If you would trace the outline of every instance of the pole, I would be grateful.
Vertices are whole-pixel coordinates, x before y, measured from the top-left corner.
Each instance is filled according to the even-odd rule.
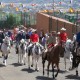
[[[53,17],[54,15],[54,0],[53,1]]]
[[[76,34],[78,30],[77,28],[78,28],[77,22],[78,18],[78,12],[77,10],[76,19]]]
[[[29,27],[31,27],[30,22],[30,13],[29,16]]]

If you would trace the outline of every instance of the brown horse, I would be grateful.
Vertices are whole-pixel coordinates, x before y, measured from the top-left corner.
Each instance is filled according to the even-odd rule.
[[[46,59],[48,61],[47,72],[48,77],[49,75],[49,68],[50,64],[52,64],[53,78],[57,77],[57,76],[59,72],[59,67],[60,55],[61,57],[64,53],[64,48],[60,45],[55,46],[57,47],[53,47],[51,51],[44,52],[42,55],[42,59],[43,69],[43,74],[44,76],[44,71],[45,63]],[[57,68],[57,72],[54,77],[54,64]]]

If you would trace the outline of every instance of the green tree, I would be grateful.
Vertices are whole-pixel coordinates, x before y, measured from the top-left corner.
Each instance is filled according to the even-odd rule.
[[[12,26],[16,23],[16,19],[11,13],[8,17],[7,15],[6,26],[8,28],[12,28]]]

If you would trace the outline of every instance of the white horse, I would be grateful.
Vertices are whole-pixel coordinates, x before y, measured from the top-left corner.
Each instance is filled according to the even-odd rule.
[[[4,40],[3,41],[1,48],[2,53],[3,57],[3,62],[5,65],[6,67],[7,63],[6,64],[8,56],[8,55],[10,52],[10,46],[11,46],[10,42],[10,38],[6,36]]]
[[[65,71],[66,69],[66,64],[67,64],[66,60],[69,59],[70,63],[70,67],[71,69],[73,55],[71,54],[71,50],[72,42],[69,38],[66,42],[65,47],[64,57],[65,67]]]
[[[18,55],[18,63],[26,65],[24,64],[26,64],[26,60],[27,48],[27,42],[23,39],[22,38],[18,47],[19,52]]]
[[[31,49],[30,48],[31,54],[29,55],[28,56],[28,65],[30,69],[30,55],[32,56],[32,65],[31,65],[33,68],[34,62],[35,60],[35,70],[38,71],[39,71],[38,63],[40,56],[42,53],[41,47],[43,50],[43,46],[38,43],[34,43],[36,44],[32,44]]]

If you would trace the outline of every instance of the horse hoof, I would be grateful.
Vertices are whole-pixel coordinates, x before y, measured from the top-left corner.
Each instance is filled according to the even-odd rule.
[[[37,71],[37,69],[34,70]]]
[[[78,73],[76,73],[76,76],[78,76]]]
[[[65,70],[65,72],[68,72],[70,70]]]
[[[33,64],[30,66],[33,67]]]
[[[26,65],[26,63],[23,64]]]
[[[4,63],[5,63],[4,59],[3,62]]]
[[[39,70],[40,69],[36,69],[34,70],[38,72]]]
[[[78,76],[78,71],[76,71],[76,76]]]
[[[57,77],[57,75],[54,76]]]
[[[39,70],[39,68],[37,68],[37,73]]]

